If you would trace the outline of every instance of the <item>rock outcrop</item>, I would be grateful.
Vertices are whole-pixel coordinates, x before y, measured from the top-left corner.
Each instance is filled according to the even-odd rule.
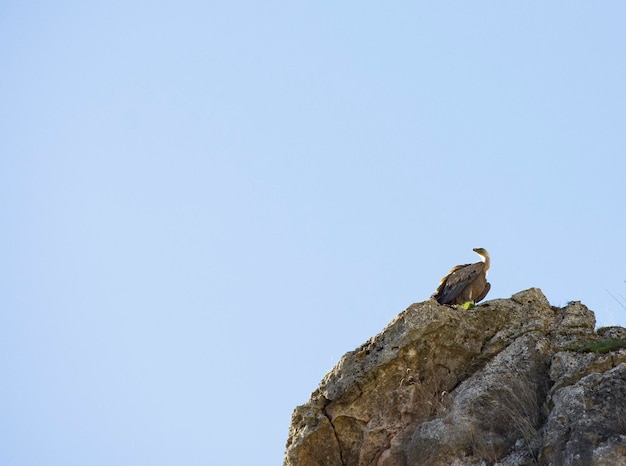
[[[529,289],[506,299],[493,300],[467,310],[440,305],[432,300],[412,305],[400,314],[380,333],[355,350],[344,355],[333,370],[326,375],[307,403],[296,408],[292,416],[284,465],[291,466],[375,465],[380,466],[448,465],[626,465],[626,348],[626,328],[612,327],[595,331],[595,315],[578,301],[561,308],[552,307],[539,289]]]

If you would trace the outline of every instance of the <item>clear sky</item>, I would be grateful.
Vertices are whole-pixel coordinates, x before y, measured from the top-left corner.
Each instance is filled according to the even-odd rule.
[[[492,255],[490,299],[505,298],[530,287],[540,287],[554,306],[578,299],[596,312],[598,326],[626,323],[626,312],[618,300],[626,294],[625,242],[626,238],[626,3],[619,1],[438,2],[306,1],[221,2],[105,1],[0,1],[0,190],[2,227],[0,231],[0,464],[8,466],[281,465],[292,409],[305,401],[340,357],[380,331],[397,314],[412,303],[427,299],[451,266],[478,260],[471,248],[486,247]]]

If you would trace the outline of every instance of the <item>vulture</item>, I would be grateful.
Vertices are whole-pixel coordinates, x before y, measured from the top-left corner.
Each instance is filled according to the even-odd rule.
[[[441,304],[450,305],[460,305],[470,302],[476,303],[484,299],[490,289],[490,283],[487,282],[487,272],[490,266],[490,258],[488,252],[482,248],[474,248],[473,250],[481,257],[482,261],[472,264],[468,264],[458,265],[452,268],[448,274],[442,279],[436,291],[431,297]]]

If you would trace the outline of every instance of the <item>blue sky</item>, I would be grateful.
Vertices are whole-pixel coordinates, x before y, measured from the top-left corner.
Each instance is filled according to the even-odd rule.
[[[452,265],[476,261],[472,247],[486,247],[492,254],[490,299],[507,297],[529,287],[540,287],[554,306],[578,299],[595,311],[599,325],[626,325],[625,309],[609,294],[626,296],[624,186],[626,174],[626,35],[623,2],[395,2],[180,2],[0,2],[0,122],[0,194],[2,213],[0,276],[0,399],[0,463],[7,466],[72,465],[280,465],[292,410],[304,401],[341,356],[371,337],[409,304],[427,299]]]

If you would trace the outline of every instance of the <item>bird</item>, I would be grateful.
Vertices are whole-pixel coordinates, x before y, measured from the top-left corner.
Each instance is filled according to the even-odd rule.
[[[490,257],[486,249],[482,248],[474,248],[473,251],[480,256],[482,260],[478,263],[458,265],[453,267],[447,275],[442,278],[438,287],[431,297],[441,304],[450,305],[462,305],[469,302],[474,304],[484,299],[489,291],[491,286],[487,279],[487,272],[490,267]]]

